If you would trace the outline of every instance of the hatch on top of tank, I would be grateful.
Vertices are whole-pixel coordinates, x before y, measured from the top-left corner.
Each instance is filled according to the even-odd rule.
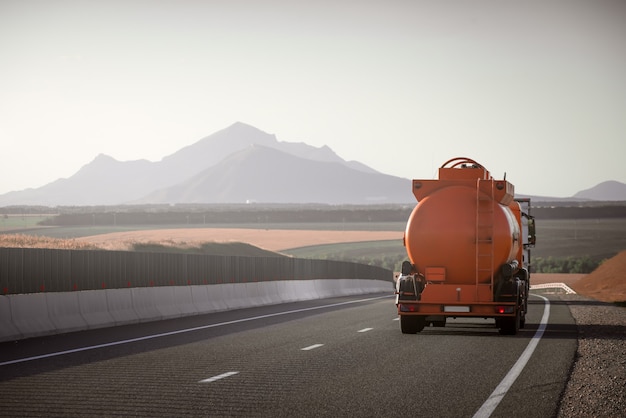
[[[473,160],[465,157],[459,157],[448,160],[439,169],[439,180],[465,180],[478,179],[487,180],[491,179],[490,173],[485,167]]]

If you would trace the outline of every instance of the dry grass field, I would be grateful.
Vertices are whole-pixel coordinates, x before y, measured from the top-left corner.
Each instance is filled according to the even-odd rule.
[[[131,244],[139,242],[146,243],[158,243],[166,245],[196,245],[206,242],[244,242],[268,250],[278,252],[287,249],[308,246],[347,242],[354,242],[388,240],[402,240],[402,232],[394,231],[368,231],[304,230],[255,229],[235,228],[198,228],[188,229],[179,228],[173,229],[150,230],[119,232],[74,239],[78,242],[96,246],[103,249],[120,250],[129,248]]]
[[[22,234],[10,234],[0,234],[0,247],[13,248],[38,248],[61,249],[97,249],[98,247],[88,242],[81,242],[74,239],[63,239],[41,236]]]

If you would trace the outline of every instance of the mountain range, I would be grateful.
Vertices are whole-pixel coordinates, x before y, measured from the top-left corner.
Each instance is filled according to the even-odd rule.
[[[68,179],[59,179],[40,188],[9,192],[0,196],[0,206],[22,205],[71,206],[136,204],[219,203],[317,203],[334,204],[415,203],[411,189],[411,180],[381,173],[359,162],[343,160],[328,147],[314,147],[307,144],[277,141],[276,137],[244,123],[238,122],[156,162],[145,160],[119,161],[102,153]],[[610,180],[578,193],[570,200],[626,200],[626,184]],[[532,197],[544,201],[550,198]]]

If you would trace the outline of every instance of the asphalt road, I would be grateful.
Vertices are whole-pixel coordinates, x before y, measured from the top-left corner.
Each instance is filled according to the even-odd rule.
[[[506,392],[497,393],[499,400],[491,417],[554,417],[576,352],[577,331],[567,306],[556,300],[549,304],[549,322],[540,340],[536,335],[545,310],[544,300],[532,296],[525,329],[515,336],[501,336],[490,321],[472,319],[449,321],[445,328],[428,328],[416,335],[405,335],[400,332],[393,298],[388,294],[312,301],[257,308],[77,333],[0,344],[0,416],[152,416],[258,416],[279,417],[364,416],[472,417],[484,405],[530,344],[536,348],[513,382]]]

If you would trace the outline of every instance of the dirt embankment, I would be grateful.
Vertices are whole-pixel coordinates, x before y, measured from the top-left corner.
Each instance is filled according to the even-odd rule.
[[[622,251],[615,256],[601,264],[598,268],[591,273],[587,274],[551,274],[537,273],[531,275],[531,284],[558,283],[564,283],[581,295],[590,298],[605,302],[626,302],[626,251]]]
[[[622,302],[626,301],[626,251],[622,251],[612,258],[604,262],[595,270],[574,283],[570,286],[578,293],[591,298],[607,302]]]

